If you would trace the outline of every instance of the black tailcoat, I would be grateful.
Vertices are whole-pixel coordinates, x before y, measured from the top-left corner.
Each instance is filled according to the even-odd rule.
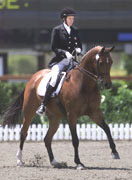
[[[60,25],[54,28],[53,29],[51,36],[51,47],[54,52],[55,52],[55,56],[52,59],[49,64],[49,67],[51,67],[55,64],[59,62],[64,58],[66,58],[65,53],[67,51],[71,53],[73,52],[75,48],[81,48],[82,50],[82,44],[80,40],[79,33],[78,35],[78,31],[75,27],[71,27],[71,32],[69,35],[63,24]]]

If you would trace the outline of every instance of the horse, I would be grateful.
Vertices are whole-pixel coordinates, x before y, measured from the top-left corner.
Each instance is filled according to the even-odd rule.
[[[115,159],[121,159],[116,149],[116,146],[113,140],[109,127],[105,121],[100,107],[101,99],[100,91],[98,85],[98,80],[100,80],[102,84],[103,88],[107,89],[111,88],[112,84],[110,73],[111,66],[113,61],[110,53],[113,49],[113,47],[106,48],[101,46],[96,46],[88,51],[81,59],[80,63],[73,68],[72,71],[67,74],[68,78],[65,79],[59,94],[58,93],[58,97],[65,110],[67,122],[68,122],[72,138],[72,142],[74,149],[74,161],[79,169],[82,169],[86,166],[80,161],[78,149],[79,145],[79,141],[76,128],[77,120],[80,116],[86,115],[90,117],[97,125],[103,129],[107,136],[112,153],[112,157]],[[41,80],[46,74],[50,72],[50,69],[43,69],[33,74],[22,93],[19,95],[14,104],[11,105],[6,113],[4,118],[3,125],[14,126],[18,123],[19,119],[19,115],[22,110],[23,114],[23,125],[21,130],[20,141],[20,145],[17,154],[17,166],[23,166],[22,157],[22,153],[24,142],[26,138],[28,129],[31,122],[35,114],[38,107],[42,101],[42,97],[37,94],[37,89]],[[46,135],[44,138],[44,142],[47,149],[48,154],[50,162],[52,166],[58,168],[62,167],[62,164],[56,161],[51,147],[52,139],[58,128],[61,120],[64,116],[55,102],[55,98],[50,98],[46,110],[46,114],[48,118],[49,122],[49,127]]]

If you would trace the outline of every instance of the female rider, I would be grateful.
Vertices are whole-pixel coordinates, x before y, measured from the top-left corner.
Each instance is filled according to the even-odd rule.
[[[74,27],[73,26],[75,14],[76,14],[74,9],[70,8],[65,8],[61,11],[60,16],[62,18],[63,22],[61,25],[54,27],[52,32],[51,39],[51,45],[52,49],[55,53],[55,55],[52,59],[49,64],[49,66],[51,69],[51,79],[48,87],[43,101],[39,107],[36,112],[37,114],[41,115],[45,112],[46,106],[50,97],[54,90],[55,84],[56,86],[57,79],[59,75],[67,65],[68,65],[75,54],[72,54],[73,51],[77,51],[76,52],[78,56],[81,52],[82,50],[82,44],[79,37],[78,30]],[[74,64],[78,63],[75,60]]]

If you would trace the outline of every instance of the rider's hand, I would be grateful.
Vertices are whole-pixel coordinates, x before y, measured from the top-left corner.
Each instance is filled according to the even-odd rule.
[[[67,51],[65,54],[67,59],[69,59],[69,60],[73,58],[72,54]]]
[[[75,50],[78,56],[79,55],[81,54],[81,48],[76,48]]]

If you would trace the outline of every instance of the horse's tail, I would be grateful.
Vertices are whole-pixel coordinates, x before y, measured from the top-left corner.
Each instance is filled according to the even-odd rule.
[[[4,115],[3,120],[3,127],[5,127],[5,125],[8,125],[8,127],[14,127],[19,121],[20,112],[21,112],[23,104],[24,96],[24,89],[19,96],[18,96],[16,100],[7,110]]]

